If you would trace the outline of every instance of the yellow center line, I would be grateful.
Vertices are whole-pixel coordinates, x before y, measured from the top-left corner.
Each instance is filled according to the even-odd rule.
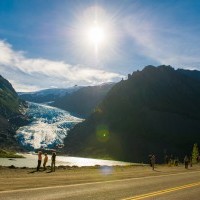
[[[144,194],[131,197],[123,199],[121,200],[138,200],[148,198],[150,197],[164,194],[176,191],[189,188],[193,187],[198,186],[200,185],[200,182],[196,182],[196,183],[189,184],[181,186],[171,188],[167,189],[154,192]]]

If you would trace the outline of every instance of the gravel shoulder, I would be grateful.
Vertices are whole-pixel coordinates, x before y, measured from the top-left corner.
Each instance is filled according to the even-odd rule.
[[[63,166],[57,167],[56,172],[51,173],[49,169],[42,171],[36,172],[35,169],[25,168],[24,169],[20,168],[16,168],[0,167],[0,191],[4,191],[22,189],[31,188],[46,187],[63,185],[67,185],[85,183],[103,181],[116,180],[141,177],[165,175],[169,174],[190,172],[200,170],[200,165],[197,165],[190,168],[188,170],[184,169],[184,166],[182,165],[176,167],[172,167],[161,165],[157,165],[154,171],[148,166],[117,166],[111,167],[105,166],[83,167],[71,167]]]

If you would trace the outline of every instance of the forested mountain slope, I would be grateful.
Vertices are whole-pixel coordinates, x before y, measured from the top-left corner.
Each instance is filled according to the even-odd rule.
[[[94,157],[110,157],[116,159],[137,162],[147,162],[149,154],[153,153],[157,156],[157,161],[162,161],[165,154],[172,154],[182,159],[185,153],[190,153],[194,142],[200,142],[200,81],[197,76],[191,75],[191,71],[185,70],[175,70],[169,66],[161,66],[157,67],[151,66],[147,66],[141,71],[134,72],[132,75],[128,75],[128,80],[123,80],[113,86],[97,109],[83,122],[77,125],[69,132],[68,136],[65,140],[65,152],[75,155]]]
[[[20,100],[17,94],[10,83],[5,79],[1,76],[0,77],[0,148],[11,149],[20,149],[20,148],[14,136],[15,132],[18,127],[27,123],[27,120],[23,113],[24,108],[25,110],[26,104],[24,101]]]

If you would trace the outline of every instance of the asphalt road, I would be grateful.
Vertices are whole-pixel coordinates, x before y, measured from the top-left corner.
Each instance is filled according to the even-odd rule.
[[[6,191],[0,191],[0,200],[14,200],[18,199],[23,200],[41,200],[52,199],[65,200],[63,199],[72,200],[78,199],[85,200],[103,200],[107,199],[124,200],[137,200],[141,199],[166,200],[189,200],[193,199],[197,200],[200,199],[200,171],[189,171],[180,173],[174,174],[168,175],[170,174],[155,176],[150,176],[138,178],[132,178],[128,179],[99,182],[78,184],[49,187],[34,188],[18,190]]]

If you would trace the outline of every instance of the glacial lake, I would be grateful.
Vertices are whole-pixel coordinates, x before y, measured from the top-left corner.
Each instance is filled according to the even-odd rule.
[[[117,165],[122,166],[131,165],[134,163],[123,162],[119,161],[105,160],[97,159],[85,158],[75,157],[61,156],[57,156],[56,159],[56,166],[61,166],[59,165],[68,166],[79,166],[77,167],[86,166],[93,166],[97,165],[104,166],[104,165],[109,166],[113,166]],[[37,155],[35,154],[24,154],[22,155],[26,158],[16,158],[12,159],[6,158],[0,158],[0,166],[9,166],[13,165],[17,167],[22,167],[35,168],[37,165]],[[51,164],[51,155],[48,155],[49,159],[47,166]]]
[[[72,128],[78,123],[84,120],[71,115],[69,112],[44,104],[40,104],[36,103],[28,102],[29,107],[26,113],[32,120],[32,122],[26,126],[20,127],[17,131],[16,137],[21,146],[22,146],[29,151],[35,151],[35,149],[45,148],[54,148],[58,145],[63,143],[64,138],[67,137],[67,132]],[[119,165],[123,166],[126,165],[130,165],[131,163],[116,161],[96,159],[62,156],[56,156],[56,166],[64,165],[65,166],[79,166],[77,167],[86,166],[104,165],[109,166]],[[34,153],[27,154],[23,154],[24,158],[18,158],[12,159],[4,158],[0,158],[0,166],[9,166],[13,165],[17,167],[22,167],[35,168],[37,165],[37,155]],[[51,155],[49,155],[49,160],[47,166],[51,164]]]

